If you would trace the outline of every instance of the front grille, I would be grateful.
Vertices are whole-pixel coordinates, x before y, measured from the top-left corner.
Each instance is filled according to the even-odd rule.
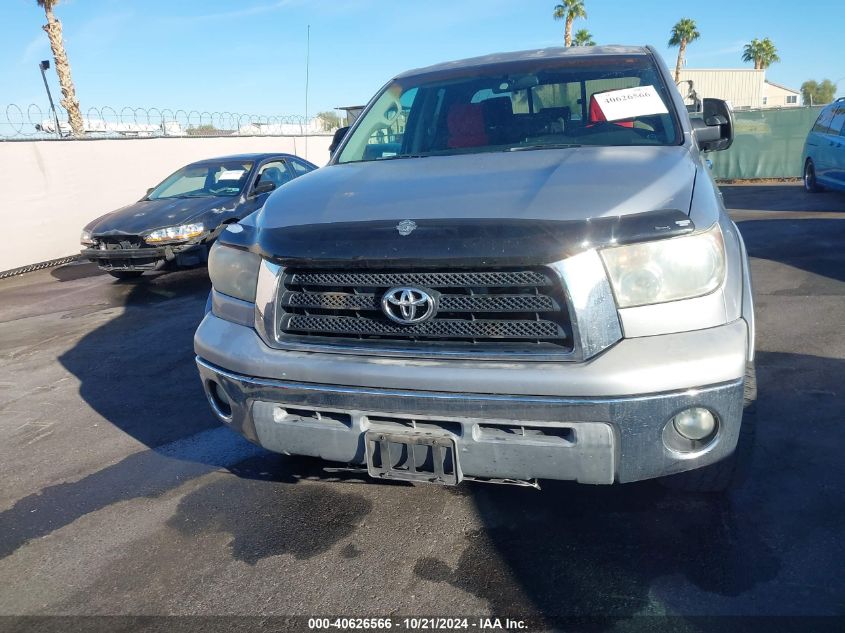
[[[142,248],[148,246],[139,236],[131,235],[122,235],[118,236],[96,236],[96,248],[103,250],[129,250]]]
[[[569,351],[572,344],[571,328],[563,292],[556,277],[545,269],[473,271],[337,271],[286,269],[282,275],[278,296],[277,323],[280,341],[327,342],[338,345],[364,343],[375,346],[400,343],[406,347],[417,348],[433,345],[464,349],[484,350],[506,345],[513,351]],[[420,288],[436,298],[437,312],[430,321],[407,325],[391,321],[382,310],[382,298],[389,289],[398,286]]]
[[[388,288],[393,286],[408,285],[419,285],[431,288],[446,287],[526,287],[551,285],[549,278],[544,274],[533,271],[495,271],[491,272],[359,272],[291,272],[292,283],[304,286],[372,286]]]

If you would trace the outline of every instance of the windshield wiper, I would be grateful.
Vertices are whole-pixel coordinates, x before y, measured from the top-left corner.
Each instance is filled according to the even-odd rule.
[[[523,151],[529,151],[547,149],[555,149],[578,148],[583,146],[580,144],[552,143],[548,144],[541,144],[517,146],[511,147],[504,151],[510,152]]]
[[[403,155],[388,156],[375,159],[375,160],[380,161],[401,159],[418,158],[422,158],[430,156],[430,154],[401,154]]]

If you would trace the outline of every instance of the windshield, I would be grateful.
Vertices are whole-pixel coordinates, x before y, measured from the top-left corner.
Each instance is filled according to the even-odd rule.
[[[679,129],[665,85],[653,61],[646,55],[629,56],[599,56],[565,60],[542,60],[494,65],[398,79],[386,87],[356,127],[338,158],[337,163],[391,159],[409,157],[503,151],[520,151],[580,146],[668,145],[681,143]]]
[[[221,197],[231,197],[239,195],[245,186],[248,176],[253,166],[253,162],[235,161],[222,161],[184,167],[167,178],[145,197],[150,200],[178,198]]]

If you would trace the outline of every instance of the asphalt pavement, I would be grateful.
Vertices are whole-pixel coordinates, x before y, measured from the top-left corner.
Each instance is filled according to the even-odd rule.
[[[268,454],[219,425],[208,410],[193,361],[192,334],[202,315],[209,285],[205,269],[149,276],[140,282],[119,282],[83,263],[0,280],[0,615],[447,615],[515,617],[602,616],[592,630],[624,630],[633,615],[845,615],[845,429],[842,378],[845,373],[845,194],[807,195],[794,185],[723,187],[725,199],[744,235],[752,261],[758,316],[759,433],[748,480],[725,496],[672,493],[651,482],[605,487],[549,482],[541,491],[471,483],[452,488],[375,483],[353,474],[327,473],[319,461]],[[696,630],[725,630],[724,622],[697,621]]]

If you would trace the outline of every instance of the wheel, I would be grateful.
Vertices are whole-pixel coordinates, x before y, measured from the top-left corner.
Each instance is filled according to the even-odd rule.
[[[805,191],[809,193],[817,193],[825,190],[818,184],[816,179],[814,163],[811,159],[807,159],[805,164],[803,182]]]
[[[108,271],[110,275],[118,279],[123,280],[135,279],[141,277],[144,271]]]
[[[756,402],[757,394],[756,371],[753,362],[746,366],[744,389],[743,417],[736,449],[730,456],[720,461],[701,468],[665,477],[659,480],[662,485],[676,491],[705,493],[710,492],[722,492],[742,482],[747,474],[753,449],[756,423]]]

